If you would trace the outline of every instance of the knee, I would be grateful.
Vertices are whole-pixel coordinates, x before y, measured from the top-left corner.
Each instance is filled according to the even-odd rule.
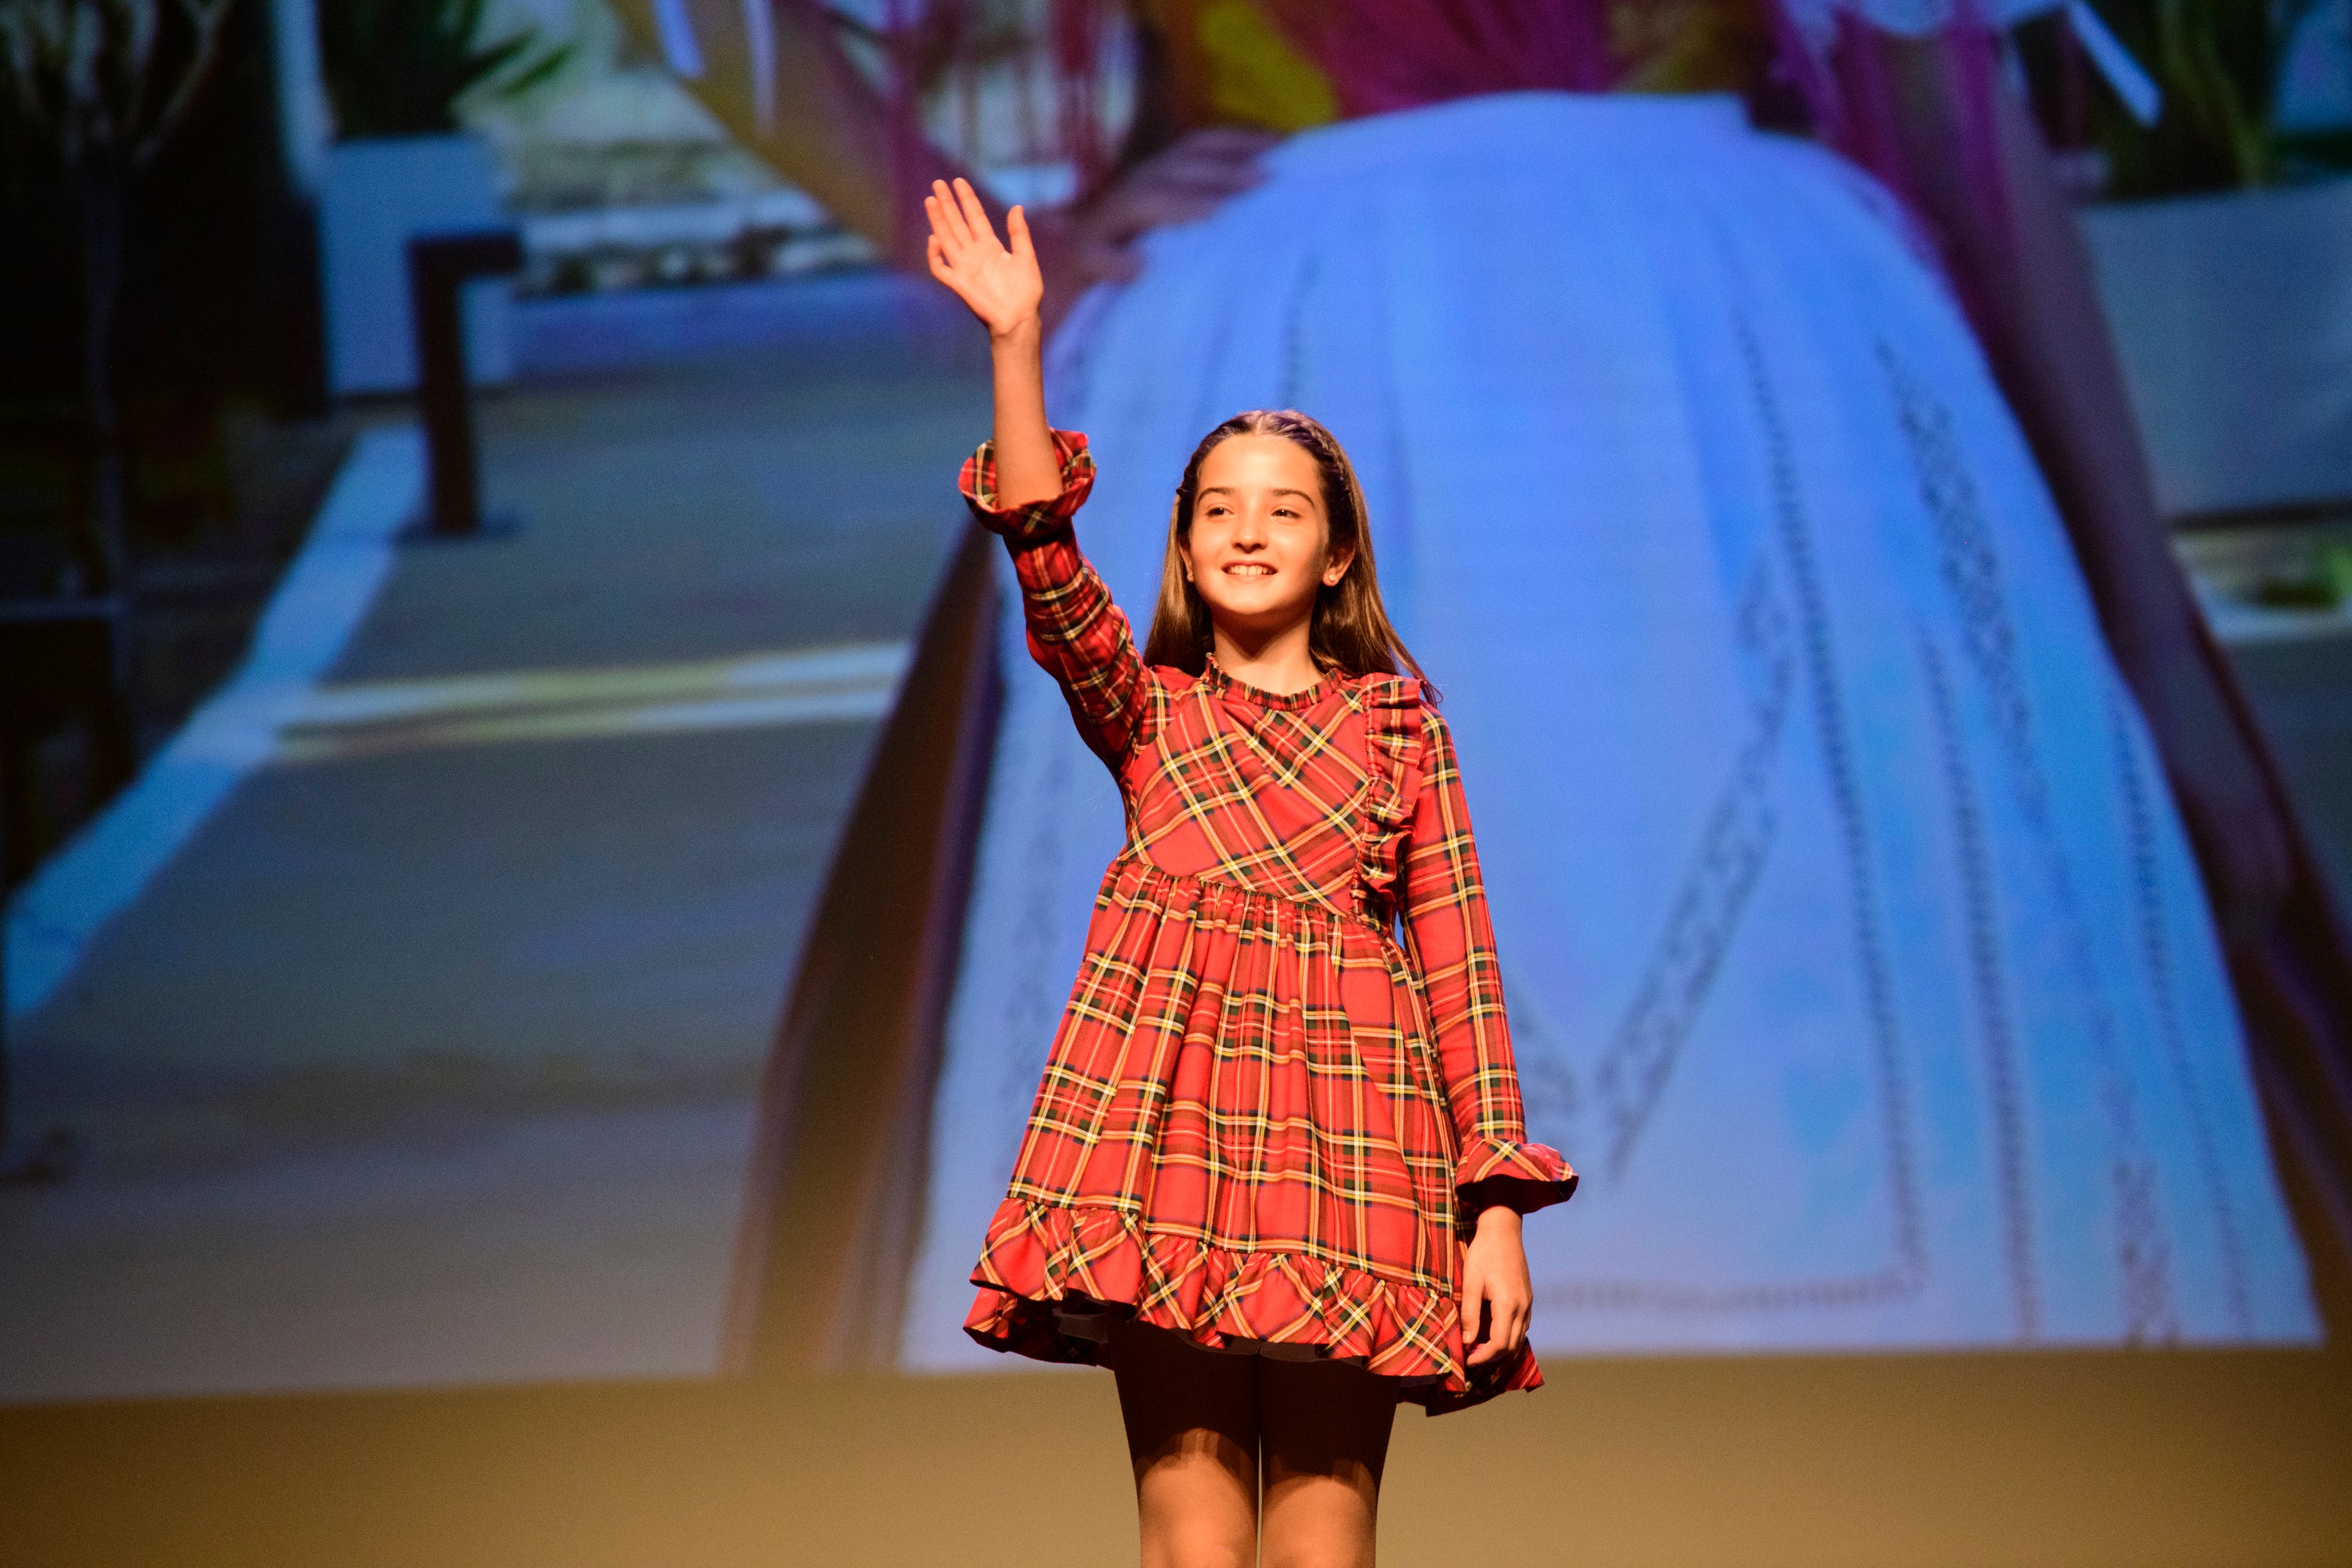
[[[1370,1535],[1345,1538],[1328,1536],[1314,1539],[1277,1540],[1270,1531],[1260,1558],[1261,1568],[1373,1568],[1375,1558]]]
[[[1251,1568],[1256,1558],[1257,1514],[1255,1497],[1255,1475],[1237,1468],[1244,1457],[1234,1445],[1213,1433],[1196,1432],[1138,1470],[1138,1500],[1143,1568]]]
[[[1277,1470],[1269,1479],[1265,1506],[1260,1561],[1264,1568],[1371,1568],[1375,1561],[1376,1488],[1367,1476],[1286,1474]]]
[[[1251,1568],[1256,1557],[1255,1542],[1248,1531],[1236,1531],[1228,1521],[1193,1518],[1168,1520],[1144,1531],[1141,1557],[1143,1568]]]

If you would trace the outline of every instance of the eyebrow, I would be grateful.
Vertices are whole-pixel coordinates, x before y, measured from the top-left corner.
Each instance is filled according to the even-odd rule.
[[[1269,492],[1276,495],[1294,496],[1303,500],[1311,500],[1315,499],[1312,494],[1302,489],[1287,488],[1278,488]],[[1237,487],[1214,486],[1202,488],[1196,493],[1202,498],[1212,494],[1234,494]]]

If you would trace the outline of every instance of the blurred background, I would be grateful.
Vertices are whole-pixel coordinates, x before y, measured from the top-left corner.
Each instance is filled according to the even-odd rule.
[[[1121,1561],[1130,1550],[1108,1380],[1002,1365],[961,1343],[960,1215],[1002,1193],[998,1152],[954,1132],[1034,1083],[1044,1037],[961,1071],[943,1045],[965,907],[992,705],[1038,672],[993,655],[998,589],[950,486],[988,417],[985,342],[947,295],[893,266],[889,236],[781,173],[676,4],[620,12],[583,0],[0,0],[0,861],[8,892],[0,1120],[0,1561]],[[1402,1442],[1390,1511],[1398,1561],[1450,1562],[1461,1488],[1516,1464],[1494,1527],[1540,1560],[1676,1561],[2342,1561],[2352,1554],[2341,1309],[2299,1187],[2275,1267],[2315,1294],[2194,1348],[1835,1323],[1710,1339],[1675,1325],[1537,1326],[1556,1390]],[[2346,0],[2096,0],[2001,22],[2000,88],[2029,106],[2078,226],[2174,558],[2273,759],[2326,900],[2352,894],[2352,5]],[[1098,89],[1082,110],[1111,148],[1149,118],[1148,36],[1112,20],[1077,40],[1027,0],[953,8],[954,37],[926,37],[917,7],[862,0],[826,14],[842,58],[1002,200],[1053,205],[1100,186],[1066,132],[1072,49]],[[444,277],[462,374],[420,360],[421,235],[497,240]],[[479,518],[451,518],[434,468],[473,452]],[[842,1304],[804,1321],[783,1293],[814,1280]],[[876,930],[925,932],[913,957],[885,952]]]

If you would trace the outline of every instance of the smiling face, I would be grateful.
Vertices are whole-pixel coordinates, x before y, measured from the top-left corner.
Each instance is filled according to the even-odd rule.
[[[1329,550],[1328,517],[1321,477],[1314,458],[1297,445],[1279,436],[1240,434],[1221,441],[1201,462],[1189,534],[1179,545],[1185,569],[1218,628],[1232,637],[1257,639],[1278,634],[1311,616],[1318,589],[1339,583],[1351,561],[1352,547]]]

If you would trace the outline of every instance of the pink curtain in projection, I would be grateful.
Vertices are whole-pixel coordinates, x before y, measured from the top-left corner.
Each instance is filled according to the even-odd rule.
[[[1617,85],[1625,68],[1609,48],[1609,0],[1257,0],[1265,13],[1325,71],[1349,116],[1378,114],[1488,92],[1520,90],[1608,91]],[[1936,229],[1917,195],[1920,183],[1895,133],[1895,89],[1872,50],[1852,47],[1872,24],[1855,13],[1871,0],[1754,0],[1768,15],[1775,45],[1770,73],[1801,101],[1819,138],[1876,176],[1905,204],[1932,243]],[[1084,184],[1106,173],[1113,150],[1102,134],[1100,79],[1109,21],[1124,0],[1050,0],[1049,43],[1057,151],[1076,163]],[[1951,0],[1942,54],[1965,102],[1959,145],[1948,151],[1960,160],[1984,211],[1999,215],[2003,205],[1990,96],[1996,90],[1997,37],[1984,0]],[[885,0],[885,35],[912,41],[972,37],[976,0]],[[912,135],[917,115],[903,68],[895,94],[905,134]],[[773,0],[778,5],[816,5],[820,0]]]
[[[1328,75],[1347,115],[1371,115],[1489,92],[1521,90],[1609,91],[1626,69],[1608,45],[1611,0],[1256,0],[1261,8]],[[1752,0],[1768,17],[1775,46],[1769,69],[1778,85],[1801,101],[1818,138],[1878,178],[1911,211],[1923,236],[1935,243],[1936,227],[1918,195],[1922,183],[1895,132],[1895,89],[1874,50],[1854,47],[1874,25],[1864,17],[1874,0]],[[1050,0],[1048,17],[1055,151],[1074,162],[1085,184],[1107,172],[1114,150],[1103,135],[1101,79],[1109,22],[1128,0]],[[1958,145],[1942,152],[1961,161],[1979,212],[1999,216],[2005,210],[1991,105],[1997,84],[1998,37],[1987,0],[1949,0],[1940,54],[1964,107]],[[882,0],[882,35],[898,41],[892,95],[906,169],[929,166],[916,154],[919,116],[912,86],[920,58],[977,36],[978,0]],[[824,0],[770,0],[774,5],[823,10]],[[1972,316],[1978,309],[1964,285],[1959,295]]]
[[[1324,68],[1349,114],[1371,114],[1490,91],[1527,89],[1606,91],[1617,86],[1623,67],[1609,49],[1608,0],[1370,0],[1358,5],[1333,5],[1325,0],[1264,0],[1267,9],[1299,46]],[[1876,52],[1862,47],[1868,0],[1756,0],[1769,18],[1775,47],[1770,73],[1801,100],[1819,139],[1876,176],[1900,199],[1932,241],[1937,228],[1919,198],[1920,181],[1895,133],[1895,91]],[[1958,156],[1982,211],[1998,216],[2005,211],[1990,95],[1997,90],[1998,36],[1984,0],[1951,0],[1940,51],[1964,104]],[[1976,303],[1962,288],[1963,302],[1976,315]]]
[[[1608,47],[1607,6],[1600,0],[1381,0],[1349,6],[1309,0],[1268,0],[1265,6],[1298,46],[1324,67],[1349,114],[1362,115],[1404,109],[1485,92],[1540,89],[1599,92],[1614,87],[1619,70]]]

